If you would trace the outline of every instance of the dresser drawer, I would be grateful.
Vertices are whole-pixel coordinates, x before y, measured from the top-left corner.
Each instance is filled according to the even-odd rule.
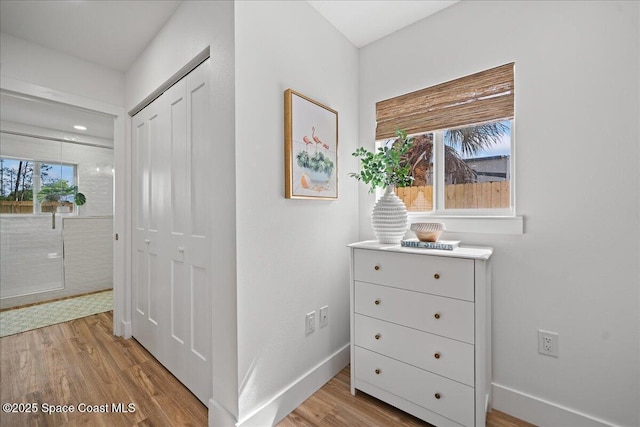
[[[474,301],[474,260],[468,259],[401,253],[356,249],[354,253],[354,280],[412,290],[470,301]]]
[[[474,304],[470,302],[384,286],[355,281],[355,313],[361,314],[439,335],[473,344],[474,340]]]
[[[385,390],[417,405],[421,406],[459,423],[468,426],[474,425],[474,388],[470,387],[398,361],[355,346],[355,378]]]
[[[362,315],[355,314],[355,345],[432,372],[468,385],[474,386],[474,346],[469,344],[420,331]]]

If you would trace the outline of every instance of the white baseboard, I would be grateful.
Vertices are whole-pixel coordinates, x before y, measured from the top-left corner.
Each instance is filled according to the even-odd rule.
[[[236,418],[224,408],[220,405],[213,399],[209,399],[208,406],[208,423],[209,427],[236,427]]]
[[[588,427],[619,427],[618,425],[563,406],[510,388],[496,383],[492,383],[493,396],[492,401],[494,410],[495,409],[539,426]]]
[[[132,337],[132,327],[131,322],[122,321],[121,324],[121,328],[120,333],[123,338],[128,339]]]
[[[237,423],[237,427],[258,427],[273,426],[279,422],[350,363],[350,345],[348,344],[339,350],[285,388],[281,393],[268,403]],[[211,422],[211,415],[209,425],[214,426]]]

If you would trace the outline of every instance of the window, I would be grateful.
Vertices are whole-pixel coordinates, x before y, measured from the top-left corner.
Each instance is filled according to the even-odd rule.
[[[0,214],[27,214],[57,212],[73,212],[76,189],[76,165],[47,162],[39,162],[30,160],[6,158],[0,158]]]
[[[427,214],[437,216],[514,216],[513,174],[514,72],[514,64],[511,63],[377,103],[376,108],[377,125],[375,138],[380,141],[393,137],[396,129],[403,129],[414,136],[414,145],[407,158],[411,166],[414,181],[411,187],[397,188],[397,193],[403,200],[412,216]]]
[[[407,160],[410,164],[414,181],[410,187],[396,189],[397,194],[405,203],[409,212],[441,212],[462,214],[477,213],[511,214],[511,119],[460,128],[415,135],[413,145]]]

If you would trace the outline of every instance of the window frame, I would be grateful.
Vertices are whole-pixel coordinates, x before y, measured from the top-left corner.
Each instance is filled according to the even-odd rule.
[[[36,160],[28,158],[23,158],[7,156],[2,156],[1,159],[28,162],[33,163],[32,191],[33,203],[33,209],[31,213],[0,213],[0,215],[7,216],[17,216],[34,215],[38,216],[45,215],[49,215],[49,212],[42,212],[41,207],[41,203],[37,200],[37,196],[42,187],[41,170],[42,164],[54,166],[58,165],[72,167],[73,169],[73,182],[69,185],[78,185],[78,164],[74,163],[42,160]],[[72,212],[56,212],[57,215],[74,216],[78,216],[78,206],[74,200]]]
[[[517,215],[516,205],[515,88],[515,62],[509,62],[498,66],[380,101],[376,103],[376,120],[375,139],[382,141],[393,138],[394,129],[402,129],[411,135],[423,135],[429,133],[433,135],[432,210],[427,212],[408,212],[410,222],[444,222],[448,231],[459,232],[524,234],[523,218]],[[491,209],[463,209],[457,208],[445,209],[444,132],[448,130],[500,120],[509,120],[511,125],[511,150],[509,162],[509,208]]]
[[[444,222],[447,230],[451,232],[463,232],[505,234],[524,234],[523,218],[516,215],[516,166],[515,117],[510,120],[510,160],[509,164],[510,182],[510,207],[502,209],[445,209],[444,135],[445,130],[424,133],[433,133],[434,151],[433,210],[422,212],[408,211],[409,222]]]
[[[409,223],[424,222],[441,222],[445,224],[445,228],[450,232],[462,232],[504,234],[524,234],[524,225],[523,217],[516,214],[516,167],[515,118],[505,119],[510,121],[510,159],[509,163],[510,183],[510,207],[497,209],[476,208],[462,209],[445,209],[444,134],[447,129],[417,133],[409,136],[433,134],[433,198],[432,203],[433,209],[429,211],[408,211]],[[376,189],[376,199],[383,195],[383,189]],[[376,148],[383,145],[387,140],[376,141]]]

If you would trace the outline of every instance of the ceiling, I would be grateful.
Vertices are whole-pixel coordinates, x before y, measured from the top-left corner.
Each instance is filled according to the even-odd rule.
[[[452,5],[460,0],[453,0],[443,1],[437,0],[424,0],[420,1],[412,0],[383,1],[377,0],[343,0],[339,1],[333,0],[321,1],[309,0],[308,2],[348,39],[359,48],[388,35]]]
[[[129,0],[125,1],[109,0],[42,0],[38,1],[2,0],[0,4],[0,31],[125,73],[137,58],[183,1],[157,0]],[[309,0],[310,4],[357,47],[361,47],[454,4],[459,0],[394,0],[335,0],[321,1]]]
[[[0,31],[25,40],[125,73],[183,1],[164,0],[37,0],[33,1],[15,0],[0,0]],[[458,1],[421,0],[377,0],[339,0],[320,1],[307,1],[340,32],[357,47],[361,47],[454,4]],[[39,102],[2,94],[2,120],[15,122],[67,132],[74,132],[111,139],[113,133],[112,118],[74,109],[60,104]],[[84,124],[88,131],[76,131],[71,127],[76,124]]]
[[[183,1],[99,1],[59,1],[55,0],[41,1],[1,0],[0,5],[0,31],[122,72],[128,69]]]

